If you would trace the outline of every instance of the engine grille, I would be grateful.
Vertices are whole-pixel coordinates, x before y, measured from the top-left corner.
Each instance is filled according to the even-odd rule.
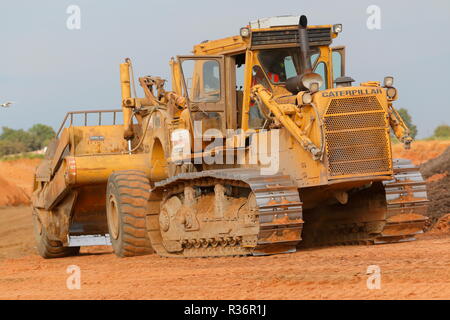
[[[298,30],[294,29],[289,30],[283,30],[261,31],[256,31],[252,32],[252,39],[251,37],[252,48],[260,46],[271,45],[294,44],[299,44],[298,34]],[[332,39],[331,34],[331,28],[315,28],[311,29],[308,29],[309,43],[310,46],[314,46],[327,45],[331,44]]]
[[[358,97],[334,99],[331,100],[324,118],[328,163],[328,168],[330,176],[334,178],[351,175],[373,174],[388,173],[392,170],[389,148],[388,132],[388,122],[384,110],[375,96],[366,96],[362,97]]]

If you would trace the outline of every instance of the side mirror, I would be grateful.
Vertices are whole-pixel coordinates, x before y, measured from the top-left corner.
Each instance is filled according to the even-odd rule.
[[[338,78],[334,81],[336,85],[337,88],[342,87],[347,87],[352,86],[352,84],[355,80],[353,78],[344,76],[345,77],[340,77]]]

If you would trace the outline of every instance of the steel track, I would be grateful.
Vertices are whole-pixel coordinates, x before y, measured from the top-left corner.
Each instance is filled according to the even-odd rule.
[[[239,238],[229,240],[225,243],[220,240],[220,235],[215,239],[208,239],[210,243],[205,241],[197,247],[184,245],[183,251],[174,253],[167,250],[164,245],[164,240],[158,222],[158,213],[156,209],[147,217],[150,221],[149,235],[155,250],[159,255],[167,257],[205,257],[218,256],[259,255],[294,252],[297,245],[301,240],[301,234],[303,225],[302,214],[302,206],[297,187],[289,176],[278,174],[269,176],[261,175],[258,170],[238,169],[226,169],[224,170],[214,170],[181,174],[156,183],[151,193],[160,194],[154,201],[179,193],[187,186],[200,187],[211,187],[218,184],[248,188],[250,192],[254,193],[257,207],[255,215],[259,218],[255,222],[259,227],[259,231],[256,236],[257,240],[254,246],[243,246]]]

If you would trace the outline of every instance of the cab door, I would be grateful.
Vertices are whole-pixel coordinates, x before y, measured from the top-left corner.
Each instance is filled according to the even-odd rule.
[[[178,56],[183,80],[183,94],[186,98],[192,121],[191,125],[194,130],[194,136],[201,136],[205,137],[218,131],[224,135],[226,131],[226,102],[225,85],[224,56]],[[201,124],[201,132],[198,131],[200,126]]]

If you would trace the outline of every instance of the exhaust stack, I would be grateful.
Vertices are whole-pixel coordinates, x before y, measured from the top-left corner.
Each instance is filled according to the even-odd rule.
[[[300,54],[300,61],[302,74],[291,78],[287,79],[286,84],[286,89],[290,91],[291,93],[296,94],[301,91],[305,91],[310,90],[313,83],[317,83],[317,89],[322,85],[323,81],[322,77],[319,74],[312,72],[311,58],[310,55],[309,39],[307,29],[307,17],[304,15],[302,15],[299,20],[298,34],[299,38]]]
[[[302,73],[305,74],[310,73],[312,72],[312,68],[310,56],[309,51],[310,53],[309,41],[307,29],[307,17],[304,15],[302,15],[299,20],[299,25],[298,30],[300,50],[301,60]]]

